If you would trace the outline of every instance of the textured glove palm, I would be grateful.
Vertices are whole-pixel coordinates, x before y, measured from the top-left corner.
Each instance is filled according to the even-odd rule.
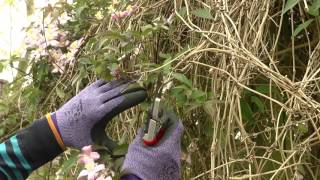
[[[144,145],[142,140],[143,134],[142,128],[140,129],[134,141],[130,145],[122,167],[122,172],[125,174],[134,174],[143,179],[144,180],[175,180],[179,179],[180,175],[180,162],[181,150],[180,141],[183,130],[183,126],[181,122],[177,120],[177,117],[172,113],[168,116],[170,117],[169,126],[165,133],[163,138],[159,141],[157,145],[153,146],[148,146]]]
[[[104,130],[107,122],[120,112],[137,104],[144,100],[146,97],[146,91],[136,83],[132,82],[116,81],[107,82],[102,80],[99,80],[84,89],[77,95],[71,99],[56,112],[56,125],[59,132],[65,145],[77,148],[81,148],[84,146],[93,144],[92,134],[96,131],[102,135],[100,136],[105,136]]]

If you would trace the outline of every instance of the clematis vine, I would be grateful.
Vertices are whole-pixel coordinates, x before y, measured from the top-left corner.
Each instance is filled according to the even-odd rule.
[[[68,38],[69,37],[69,33],[60,28],[63,26],[72,18],[65,12],[61,13],[57,18],[55,13],[52,9],[44,18],[42,13],[37,13],[32,16],[32,22],[28,28],[26,28],[27,35],[25,39],[25,44],[27,48],[30,53],[30,56],[36,60],[39,60],[43,58],[48,58],[54,67],[52,71],[54,73],[63,73],[67,65],[73,65],[75,61],[75,55],[82,42],[82,38],[71,42]]]
[[[105,178],[103,171],[106,169],[105,166],[106,165],[96,163],[95,161],[99,159],[100,157],[99,153],[92,151],[92,147],[90,146],[86,146],[84,147],[83,147],[80,155],[79,156],[79,163],[84,164],[84,169],[80,173],[77,179],[80,180],[85,180],[83,179],[92,180],[105,180],[109,179],[109,177]]]

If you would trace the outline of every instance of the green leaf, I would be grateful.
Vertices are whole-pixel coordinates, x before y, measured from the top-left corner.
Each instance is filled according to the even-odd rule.
[[[144,36],[152,34],[152,32],[156,30],[156,28],[150,24],[148,24],[146,25],[141,27],[142,32],[142,36],[143,34]]]
[[[196,100],[196,102],[201,104],[205,103],[206,99],[206,93],[202,91],[195,89],[194,89],[191,94],[191,97]]]
[[[176,97],[176,101],[179,106],[181,107],[186,104],[184,103],[187,103],[187,99],[188,100],[186,95],[182,94],[177,95],[174,97]]]
[[[25,98],[32,104],[36,104],[41,96],[42,92],[41,90],[35,87],[29,87],[23,90],[23,94],[24,98]]]
[[[79,154],[72,154],[74,155],[70,155],[72,156],[68,158],[70,159],[64,161],[61,167],[61,173],[65,174],[66,173],[70,170],[71,170],[71,168],[77,165],[78,155]]]
[[[162,70],[165,75],[169,74],[171,70],[171,66],[172,62],[169,62],[173,59],[169,58],[165,60],[163,64],[166,65],[162,68],[164,69]]]
[[[174,73],[173,76],[175,79],[186,85],[190,88],[192,87],[192,82],[184,75],[180,73]]]
[[[262,84],[264,85],[259,85],[256,89],[257,91],[263,94],[269,94],[269,88],[270,90],[269,85],[266,85]]]
[[[150,73],[152,74],[148,75],[146,82],[145,80],[146,85],[148,85],[156,83],[158,79],[158,74],[156,73]]]
[[[127,37],[119,32],[121,31],[107,31],[105,35],[106,35],[106,37],[110,40],[117,40],[115,39],[121,40],[125,40],[126,38]]]
[[[186,9],[186,7],[182,7],[179,11],[178,14],[179,12],[180,16],[185,17],[187,12]]]
[[[180,86],[176,86],[172,89],[180,89],[182,91],[186,91],[190,90],[190,88],[184,85],[178,85]]]
[[[265,106],[263,102],[256,96],[251,96],[251,102],[255,104],[258,108],[260,112],[265,112]]]
[[[150,103],[149,103],[145,101],[139,104],[139,105],[142,110],[146,112],[148,111],[150,107]]]
[[[283,10],[282,14],[286,13],[286,12],[294,7],[300,0],[288,0],[286,4],[284,9]]]
[[[107,80],[111,80],[112,78],[111,73],[111,69],[110,71],[108,62],[104,61],[105,62],[98,63],[95,67],[95,72],[99,77]]]
[[[312,4],[309,8],[308,14],[309,13],[311,15],[315,16],[319,16],[320,2],[320,0],[314,0]]]
[[[211,120],[207,120],[206,122],[205,120],[203,127],[202,127],[204,130],[204,134],[208,137],[212,137],[213,135],[214,130],[212,121]]]
[[[243,92],[244,97],[251,96],[252,96],[253,93],[250,91],[245,89]]]
[[[191,12],[192,14],[198,17],[208,19],[214,19],[212,15],[211,14],[210,9],[206,8],[202,8],[204,9],[198,9]]]
[[[108,40],[111,39],[118,39],[116,38],[105,37],[103,38],[102,39],[98,41],[97,46],[97,48],[95,49],[99,50],[103,48],[105,44],[108,44]]]
[[[64,90],[61,90],[61,89],[57,87],[56,90],[56,92],[59,98],[64,99],[65,95],[66,94],[62,91]]]
[[[292,36],[294,37],[298,35],[302,30],[307,28],[314,20],[315,19],[310,19],[306,21],[298,26],[294,31]]]
[[[121,156],[126,154],[128,150],[128,146],[130,145],[127,144],[122,144],[118,146],[114,149],[112,154],[115,156]]]
[[[270,87],[268,84],[262,84],[258,86],[257,85],[256,91],[257,91],[263,94],[269,95]],[[271,86],[271,91],[274,97],[275,96],[279,96],[277,97],[281,96],[281,94],[279,90],[276,86],[272,85],[274,86]]]
[[[243,100],[240,100],[241,112],[243,118],[247,121],[251,123],[253,123],[253,113],[251,108],[248,103]]]
[[[121,170],[121,166],[122,167],[124,161],[124,157],[120,157],[122,158],[116,158],[116,159],[112,164],[112,169],[114,169],[118,172],[122,171]],[[121,178],[116,176],[118,175],[116,175],[112,178],[115,179],[119,179]],[[115,174],[119,174],[121,173],[117,173]]]
[[[304,124],[300,123],[299,125],[298,123],[298,128],[299,134],[304,134],[308,132],[308,127]]]
[[[0,114],[7,114],[9,112],[9,108],[7,104],[2,102],[0,102]]]
[[[165,75],[166,75],[170,72],[171,68],[171,62],[169,62],[173,59],[172,58],[171,54],[167,54],[161,53],[159,55],[160,57],[165,59],[165,62],[164,60],[163,65],[165,65],[162,70]]]
[[[84,65],[88,65],[92,64],[92,63],[89,58],[83,57],[82,57],[78,59],[78,62]]]
[[[92,49],[97,42],[97,40],[94,36],[92,39],[91,37],[87,43],[86,42],[85,50],[89,51],[90,50]]]
[[[209,115],[211,116],[215,114],[215,112],[213,108],[213,101],[211,98],[210,100],[206,101],[203,106],[203,110]]]
[[[176,103],[180,106],[184,105],[187,101],[188,100],[187,97],[184,92],[185,92],[186,89],[189,90],[189,88],[183,85],[175,87],[172,89],[171,90],[171,96],[175,97],[176,99]]]

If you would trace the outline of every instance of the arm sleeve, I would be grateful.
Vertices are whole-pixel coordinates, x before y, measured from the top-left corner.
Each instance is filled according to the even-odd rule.
[[[7,179],[10,180],[21,180],[26,179],[31,172],[39,167],[55,158],[58,155],[64,151],[59,144],[54,134],[51,129],[49,124],[46,118],[34,121],[31,125],[26,128],[21,130],[15,135],[0,144],[0,179],[3,180]]]

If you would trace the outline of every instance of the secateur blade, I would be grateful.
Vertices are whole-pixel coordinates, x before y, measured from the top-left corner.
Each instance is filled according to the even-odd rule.
[[[159,88],[157,95],[154,100],[150,113],[148,117],[145,125],[144,132],[143,141],[145,145],[152,146],[156,144],[161,139],[165,132],[167,123],[168,121],[168,117],[166,113],[164,113],[163,108],[163,96],[167,90],[171,87],[171,81],[167,82],[165,82],[161,88]]]

